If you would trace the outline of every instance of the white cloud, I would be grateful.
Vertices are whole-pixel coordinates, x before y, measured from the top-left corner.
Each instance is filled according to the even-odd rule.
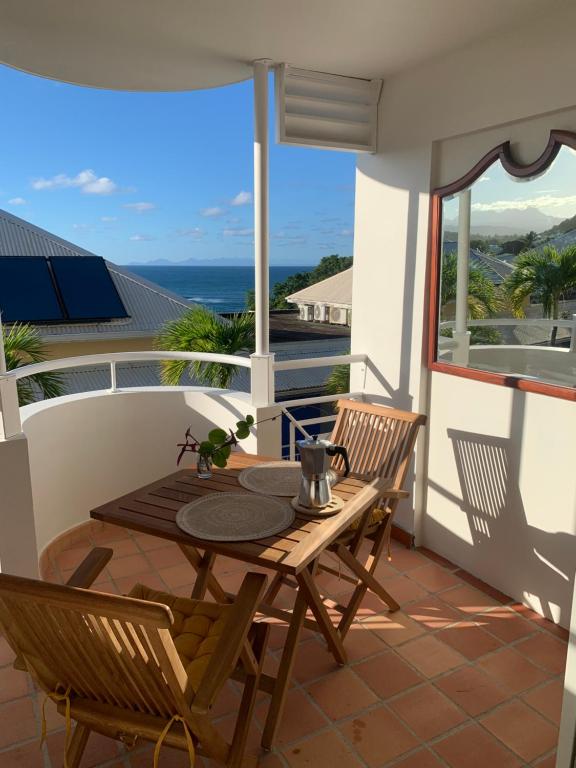
[[[71,188],[79,188],[81,192],[85,194],[106,195],[113,193],[117,190],[117,184],[107,177],[98,177],[93,170],[87,169],[72,177],[65,174],[60,174],[48,179],[44,178],[35,179],[32,183],[32,188],[36,190]]]
[[[27,202],[24,198],[20,197],[15,197],[8,200],[8,204],[15,206],[24,205],[28,204],[27,203]]]
[[[241,206],[249,204],[252,202],[252,193],[242,190],[231,200],[231,206]]]
[[[246,237],[253,236],[254,232],[253,228],[225,228],[223,231],[224,236],[239,237]]]
[[[101,218],[100,216],[100,221],[104,223],[112,223],[117,221],[119,217],[113,216],[102,216]]]
[[[185,228],[179,229],[175,232],[179,236],[197,240],[202,238],[204,235],[204,231],[199,227],[194,227],[190,228]]]
[[[226,212],[223,208],[216,206],[212,207],[209,207],[201,210],[200,214],[204,217],[218,217],[224,214]]]
[[[134,203],[130,203],[124,204],[124,208],[128,209],[133,210],[139,213],[143,213],[152,210],[156,208],[156,204],[149,202],[138,202]]]
[[[556,196],[547,194],[527,199],[513,200],[501,200],[488,203],[474,203],[471,210],[480,211],[496,211],[519,210],[525,210],[529,208],[559,208],[568,205],[576,205],[576,195]]]
[[[478,183],[486,182],[491,180],[489,176],[485,175],[483,175],[477,180],[477,184]]]
[[[349,237],[353,236],[354,232],[354,230],[350,228],[345,228],[341,230],[340,230],[338,234],[343,237]]]
[[[85,223],[74,223],[72,226],[73,229],[78,230],[86,230],[90,228],[90,225],[89,225]]]
[[[136,234],[131,236],[130,236],[129,240],[132,241],[142,242],[143,241],[151,241],[155,239],[154,237],[148,235],[142,234]]]

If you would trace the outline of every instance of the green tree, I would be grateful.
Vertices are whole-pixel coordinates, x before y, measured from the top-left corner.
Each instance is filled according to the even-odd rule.
[[[7,369],[12,370],[31,364],[47,360],[46,347],[37,329],[33,325],[16,323],[9,328],[4,330],[4,346]],[[61,378],[59,374],[52,372],[41,373],[19,380],[17,384],[19,405],[25,405],[35,401],[37,392],[41,393],[44,399],[61,396],[64,392]]]
[[[501,308],[502,304],[495,285],[480,267],[469,266],[468,293],[468,311],[470,319],[484,319],[493,315]],[[457,255],[453,253],[444,253],[442,261],[441,290],[441,319],[448,319],[448,306],[456,300],[457,276]]]
[[[156,342],[156,347],[161,350],[214,353],[234,355],[244,351],[252,350],[254,343],[254,316],[248,313],[238,314],[227,320],[219,317],[208,309],[195,306],[178,319],[167,324],[160,333]],[[186,371],[197,380],[206,385],[228,389],[232,380],[238,371],[238,366],[212,362],[168,360],[162,363],[161,377],[163,384],[177,386]]]
[[[571,245],[559,251],[551,246],[544,246],[541,251],[533,250],[522,252],[515,261],[513,272],[506,278],[505,287],[516,317],[525,317],[524,306],[526,299],[531,296],[539,303],[543,304],[543,317],[555,319],[559,318],[559,303],[563,296],[576,288],[576,245]],[[553,325],[550,342],[551,347],[555,345],[557,333],[557,327]]]
[[[524,243],[524,249],[528,250],[529,249],[533,249],[536,242],[538,238],[536,231],[530,231],[525,235],[523,239]]]
[[[336,395],[349,392],[350,390],[350,364],[335,365],[325,382],[325,387],[327,394]]]

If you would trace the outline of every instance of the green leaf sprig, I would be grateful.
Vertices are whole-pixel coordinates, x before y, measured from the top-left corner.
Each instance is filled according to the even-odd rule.
[[[248,437],[250,433],[250,427],[254,425],[254,419],[253,415],[247,415],[244,420],[236,422],[236,430],[226,431],[220,428],[214,428],[209,432],[207,440],[199,441],[193,436],[188,428],[185,434],[185,442],[176,446],[181,449],[177,460],[178,466],[186,452],[193,452],[211,460],[218,468],[225,468],[233,446],[237,445],[239,441]]]

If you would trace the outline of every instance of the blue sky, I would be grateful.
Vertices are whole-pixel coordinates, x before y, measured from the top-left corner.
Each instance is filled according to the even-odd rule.
[[[117,263],[145,262],[163,257],[173,260],[230,258],[251,259],[253,251],[252,162],[252,81],[220,89],[172,94],[150,94],[101,91],[53,82],[0,66],[0,91],[2,95],[0,174],[0,207]],[[355,158],[354,154],[275,145],[271,141],[271,264],[316,264],[324,254],[352,254]]]

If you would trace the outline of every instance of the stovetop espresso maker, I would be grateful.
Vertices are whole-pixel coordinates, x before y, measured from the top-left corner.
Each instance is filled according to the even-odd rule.
[[[332,443],[328,440],[320,440],[316,437],[311,437],[297,442],[300,454],[302,474],[300,489],[297,501],[300,506],[308,508],[319,509],[327,506],[332,499],[331,488],[338,480],[338,475],[330,467],[332,456],[341,455],[345,465],[345,476],[349,474],[350,466],[346,448]]]

